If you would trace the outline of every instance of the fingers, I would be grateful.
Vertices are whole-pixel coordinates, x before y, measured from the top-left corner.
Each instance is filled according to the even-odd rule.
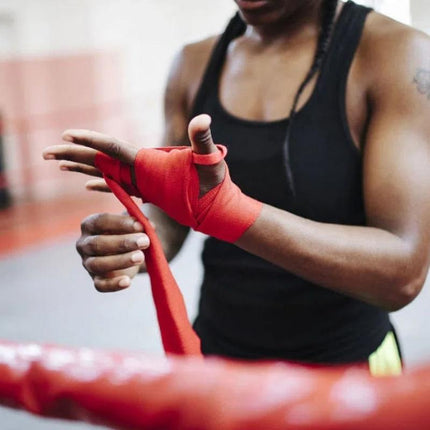
[[[133,251],[122,255],[102,256],[83,258],[82,262],[84,267],[93,279],[94,286],[98,292],[112,292],[128,288],[131,284],[132,279],[139,271],[144,262],[144,255],[142,251]]]
[[[64,141],[70,142],[94,149],[102,152],[114,158],[131,165],[133,164],[138,150],[133,146],[127,143],[120,141],[117,139],[94,131],[78,129],[72,129],[64,132],[62,137]]]
[[[88,235],[100,235],[107,234],[109,235],[134,233],[143,232],[143,226],[133,218],[127,215],[105,214],[93,214],[83,220],[81,227],[82,233]]]
[[[126,270],[112,272],[105,277],[95,276],[93,280],[96,290],[103,293],[114,292],[128,288],[131,284],[131,280],[138,272],[138,267],[133,267]]]
[[[140,267],[144,261],[144,255],[141,249],[123,254],[92,257],[88,257],[83,260],[83,264],[85,268],[91,275],[95,275],[106,279],[106,274],[115,271],[129,268],[135,266]]]
[[[103,179],[93,179],[95,180],[90,180],[86,182],[85,186],[87,190],[92,191],[105,192],[110,193],[111,191],[107,184],[106,183]]]
[[[81,224],[82,234],[76,244],[77,249],[82,258],[83,265],[93,279],[95,288],[101,292],[115,291],[126,288],[131,284],[131,280],[139,271],[144,262],[143,250],[149,247],[149,239],[143,231],[143,226],[133,218],[127,215],[97,214],[87,217]]]
[[[106,273],[102,276],[93,276],[93,280],[96,290],[103,293],[119,291],[128,288],[131,284],[132,280],[136,275],[139,271],[139,266],[133,266],[126,269],[114,271]]]
[[[76,247],[79,253],[87,257],[98,256],[103,256],[121,254],[131,252],[137,250],[142,250],[148,248],[149,244],[149,238],[143,233],[135,233],[133,234],[109,235],[102,235],[88,236],[79,240],[76,245]],[[125,268],[121,266],[116,268]]]
[[[66,161],[62,160],[59,164],[60,170],[67,171],[82,173],[91,176],[100,177],[104,176],[102,174],[97,168],[83,164],[69,161]]]
[[[65,145],[56,145],[50,146],[44,149],[43,154],[43,158],[46,160],[66,160],[77,163],[83,164],[89,166],[94,166],[94,162],[97,151],[93,149],[74,145],[67,144]]]
[[[192,119],[190,123],[189,122],[188,132],[193,151],[199,154],[208,154],[213,153],[218,151],[218,149],[215,145],[212,138],[210,127],[211,121],[211,116],[203,114]]]

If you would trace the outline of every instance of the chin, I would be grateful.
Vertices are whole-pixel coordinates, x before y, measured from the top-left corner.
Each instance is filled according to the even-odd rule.
[[[267,25],[281,21],[289,12],[287,5],[291,7],[292,3],[288,4],[286,1],[260,0],[235,0],[240,12],[241,17],[247,24],[256,26],[261,25]]]
[[[251,13],[247,11],[239,10],[241,16],[244,21],[249,25],[253,26],[266,25],[278,22],[280,19],[279,15],[273,12],[274,11],[263,13]]]

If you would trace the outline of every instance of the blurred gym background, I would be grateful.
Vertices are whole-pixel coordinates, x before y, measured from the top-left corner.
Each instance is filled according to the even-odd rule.
[[[162,354],[147,278],[144,274],[136,279],[132,288],[121,293],[102,295],[94,290],[74,248],[81,220],[90,213],[122,210],[112,196],[84,191],[85,178],[69,173],[60,173],[55,163],[42,161],[41,152],[45,146],[60,142],[61,132],[67,128],[86,128],[98,130],[142,145],[153,146],[158,144],[162,130],[162,96],[171,60],[182,45],[220,32],[236,8],[232,0],[185,0],[0,0],[0,339],[147,351],[152,354]],[[410,306],[394,315],[408,365],[430,361],[430,336],[427,328],[426,309],[430,304],[430,294],[426,287],[420,297]],[[194,316],[201,273],[198,255],[202,240],[202,235],[192,234],[172,266],[179,285],[183,288],[190,314]],[[357,2],[369,5],[398,20],[430,33],[430,5],[428,0],[365,0]],[[0,430],[42,429],[88,429],[87,425],[41,420],[23,413],[0,408]]]

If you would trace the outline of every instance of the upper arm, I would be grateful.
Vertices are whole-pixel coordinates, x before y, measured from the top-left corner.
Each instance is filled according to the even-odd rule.
[[[189,117],[190,117],[193,100],[196,93],[213,45],[217,38],[212,38],[183,47],[173,60],[169,73],[164,95],[164,131],[161,146],[189,145],[187,133]],[[189,228],[181,225],[169,217],[161,209],[151,205],[149,217],[156,225],[158,233],[168,260],[174,257],[181,247],[188,233]]]
[[[170,69],[164,95],[164,129],[162,146],[183,145],[187,145],[187,121],[188,113],[186,101],[186,90],[187,86],[186,77],[186,48],[184,47],[175,57]]]
[[[202,41],[184,46],[175,57],[170,69],[164,95],[164,111],[165,127],[163,141],[163,146],[179,145],[189,145],[187,134],[188,123],[190,118],[193,103],[211,52],[216,41],[217,37],[211,37]]]
[[[430,70],[430,39],[414,30],[403,30],[391,37],[383,37],[374,46],[371,61],[372,70],[378,71],[372,77],[369,93],[369,99],[371,112],[364,150],[364,197],[368,225],[387,230],[403,239],[406,251],[410,257],[409,268],[421,278],[425,277],[428,268],[430,245]],[[425,70],[424,76],[418,76],[419,70]],[[423,89],[427,84],[427,94]],[[418,81],[427,79],[426,83]]]

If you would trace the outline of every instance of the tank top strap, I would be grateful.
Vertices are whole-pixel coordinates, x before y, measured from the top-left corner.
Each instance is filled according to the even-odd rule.
[[[203,112],[203,106],[206,98],[210,90],[213,89],[214,83],[218,81],[219,74],[225,60],[226,52],[231,41],[244,33],[246,29],[246,25],[237,12],[230,21],[224,32],[220,37],[214,47],[197,93],[196,95],[191,113],[191,118]]]
[[[361,39],[367,15],[373,10],[371,8],[365,7],[349,0],[344,6],[335,27],[333,35],[327,55],[322,66],[320,80],[323,87],[322,91],[326,94],[330,92],[326,86],[332,84],[336,85],[346,79],[353,59]]]

